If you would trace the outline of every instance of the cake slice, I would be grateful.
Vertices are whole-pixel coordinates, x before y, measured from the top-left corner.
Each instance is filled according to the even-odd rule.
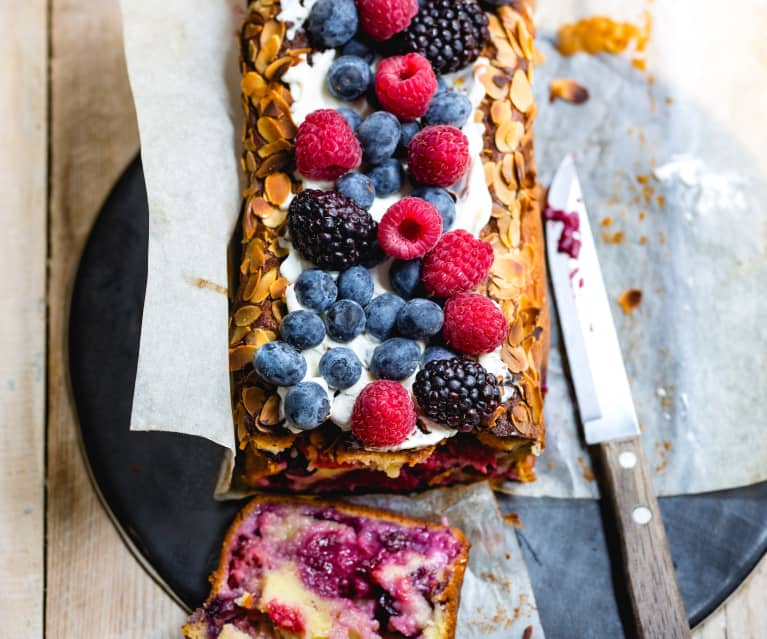
[[[461,586],[470,547],[460,530],[411,519],[385,511],[347,504],[335,504],[294,497],[262,496],[252,500],[231,525],[221,551],[219,567],[211,576],[212,590],[205,604],[193,614],[182,632],[189,639],[453,639]]]
[[[241,488],[295,492],[411,491],[484,479],[530,481],[545,438],[543,410],[549,327],[540,197],[533,152],[533,127],[536,111],[532,90],[534,63],[532,0],[494,3],[471,0],[251,0],[239,35],[244,113],[243,164],[246,180],[240,236],[241,251],[233,273],[230,331],[233,412],[240,447],[235,478]],[[356,411],[364,392],[391,400],[368,403]],[[430,23],[440,25],[428,40],[422,36]],[[427,362],[434,358],[453,358],[448,365]],[[374,416],[354,425],[354,415]]]

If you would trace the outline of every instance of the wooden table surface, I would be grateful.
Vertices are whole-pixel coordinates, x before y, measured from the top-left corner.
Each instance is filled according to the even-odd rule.
[[[80,251],[97,212],[113,184],[139,147],[122,46],[118,0],[0,0],[0,222],[4,239],[0,254],[0,296],[4,317],[0,329],[0,554],[2,637],[71,639],[176,638],[185,613],[144,573],[120,539],[97,498],[82,459],[67,370],[66,335],[69,298]],[[762,639],[767,636],[767,558],[741,588],[693,634],[698,639]]]

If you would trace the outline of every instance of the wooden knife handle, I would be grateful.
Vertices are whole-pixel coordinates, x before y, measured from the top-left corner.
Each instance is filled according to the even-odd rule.
[[[691,637],[683,602],[680,594],[663,524],[652,485],[646,460],[639,437],[598,444],[602,465],[604,495],[615,513],[628,592],[638,639],[682,639]]]

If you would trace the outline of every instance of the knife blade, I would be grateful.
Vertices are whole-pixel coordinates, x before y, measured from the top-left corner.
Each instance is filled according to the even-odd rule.
[[[639,436],[638,422],[592,234],[580,184],[572,157],[567,155],[557,170],[549,191],[546,218],[546,249],[550,276],[562,335],[586,442],[594,447],[600,460],[600,491],[612,510],[620,547],[635,636],[641,639],[685,639],[691,636],[648,466]],[[562,232],[570,234],[562,242]]]
[[[575,390],[586,442],[590,444],[640,434],[619,344],[612,318],[586,210],[572,157],[568,155],[559,167],[549,191],[549,207],[578,215],[581,247],[577,259],[558,250],[558,221],[547,220],[547,250],[550,273]]]

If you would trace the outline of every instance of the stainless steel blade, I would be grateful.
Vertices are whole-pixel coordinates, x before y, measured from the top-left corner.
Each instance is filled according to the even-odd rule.
[[[558,250],[558,241],[563,223],[550,220],[546,223],[546,240],[548,261],[561,329],[576,393],[577,401],[587,443],[591,444],[638,435],[639,428],[619,344],[615,330],[580,185],[572,157],[567,156],[560,166],[551,185],[548,200],[550,208],[578,213],[581,247],[577,260]]]

